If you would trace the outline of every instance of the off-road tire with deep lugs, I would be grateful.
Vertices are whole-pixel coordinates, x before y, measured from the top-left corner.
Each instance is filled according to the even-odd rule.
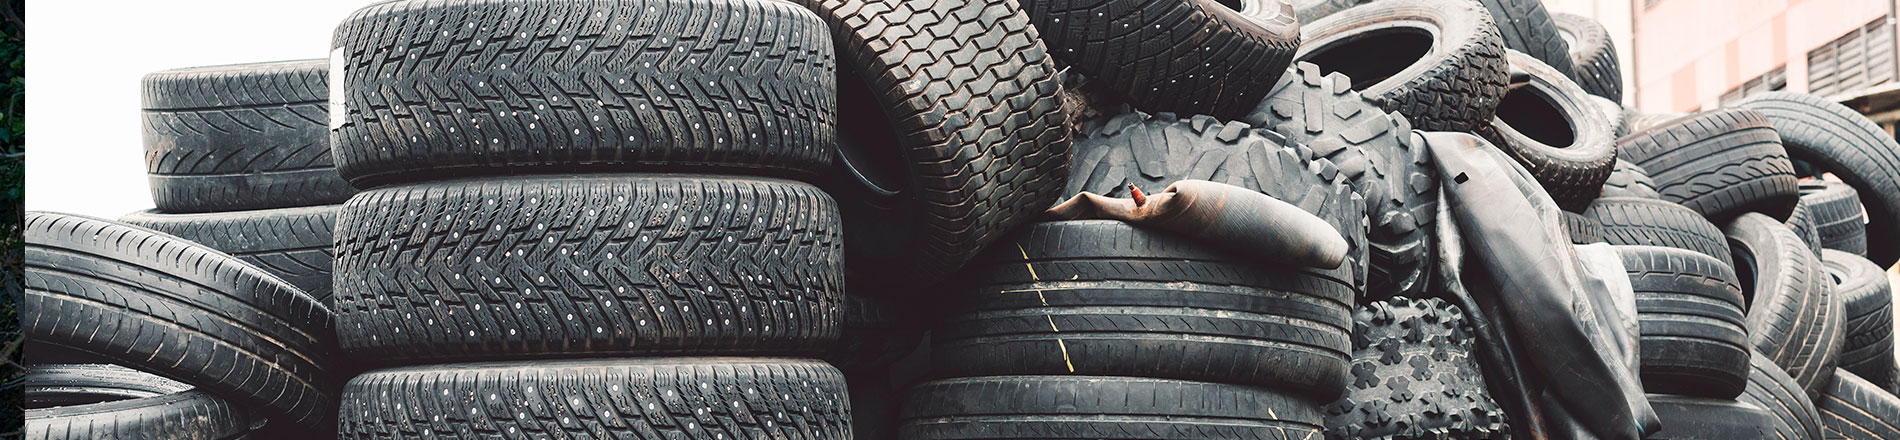
[[[1299,23],[1288,0],[1190,0],[1155,2],[1140,0],[1025,0],[1020,3],[1054,56],[1092,79],[1091,85],[1115,93],[1142,111],[1206,114],[1230,120],[1248,112],[1265,97],[1286,69],[1298,45]]]
[[[1353,362],[1346,396],[1324,407],[1328,438],[1419,438],[1445,435],[1490,438],[1508,435],[1505,415],[1489,395],[1473,350],[1473,334],[1462,309],[1435,298],[1416,300],[1404,296],[1357,306],[1354,313]]]

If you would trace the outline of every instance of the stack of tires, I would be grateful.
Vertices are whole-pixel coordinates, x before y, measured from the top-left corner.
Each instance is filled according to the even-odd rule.
[[[809,182],[825,172],[837,131],[830,35],[819,17],[793,4],[771,1],[618,0],[575,3],[493,1],[391,1],[362,8],[338,26],[333,42],[331,131],[339,175],[365,190],[345,203],[336,221],[336,323],[342,351],[377,368],[351,379],[340,394],[340,438],[566,438],[851,438],[846,383],[837,368],[814,359],[838,340],[844,308],[842,229],[838,203]]]

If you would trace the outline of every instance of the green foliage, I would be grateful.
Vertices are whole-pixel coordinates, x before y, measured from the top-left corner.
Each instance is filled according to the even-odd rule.
[[[20,438],[23,433],[23,379],[25,375],[21,357],[23,338],[19,323],[22,316],[18,307],[22,300],[23,247],[22,224],[24,193],[25,121],[24,104],[25,98],[24,1],[10,0],[0,11],[0,69],[4,71],[4,83],[0,83],[0,136],[0,438]]]

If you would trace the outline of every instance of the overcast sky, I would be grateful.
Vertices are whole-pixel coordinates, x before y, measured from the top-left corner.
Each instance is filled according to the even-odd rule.
[[[26,209],[66,212],[109,218],[153,206],[144,170],[140,128],[140,78],[147,73],[171,68],[326,57],[333,28],[342,18],[371,0],[264,1],[254,0],[119,0],[103,2],[38,1],[28,2],[27,76],[28,152]]]

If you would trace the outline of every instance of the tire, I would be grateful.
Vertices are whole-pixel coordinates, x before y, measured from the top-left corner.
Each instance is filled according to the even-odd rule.
[[[1595,104],[1604,118],[1611,127],[1612,134],[1615,138],[1619,138],[1629,133],[1627,122],[1623,117],[1625,110],[1619,103],[1599,96],[1592,95],[1583,97],[1583,99]]]
[[[1771,422],[1775,434],[1772,438],[1795,440],[1801,439],[1822,440],[1822,424],[1814,403],[1800,385],[1782,369],[1757,351],[1751,355],[1749,381],[1743,395],[1737,397],[1737,401],[1765,409],[1774,414],[1775,418]]]
[[[1350,79],[1338,73],[1322,75],[1316,65],[1301,62],[1283,76],[1271,95],[1241,122],[1268,128],[1298,144],[1306,146],[1338,166],[1368,203],[1366,210],[1372,224],[1368,232],[1370,263],[1369,292],[1391,292],[1395,295],[1422,295],[1429,282],[1429,269],[1432,264],[1432,225],[1436,219],[1437,188],[1435,167],[1422,143],[1412,135],[1410,123],[1401,115],[1381,110],[1376,103],[1349,89]]]
[[[1632,163],[1618,159],[1615,164],[1601,191],[1600,198],[1621,197],[1635,197],[1661,200],[1662,196],[1655,188],[1655,184],[1650,178],[1646,171]]]
[[[1602,225],[1605,242],[1615,245],[1657,246],[1690,250],[1714,258],[1724,266],[1733,267],[1731,251],[1722,229],[1687,208],[1677,204],[1659,200],[1634,198],[1602,198],[1592,203],[1584,215]]]
[[[1685,205],[1719,224],[1747,212],[1760,212],[1782,221],[1789,217],[1798,199],[1798,186],[1792,165],[1773,128],[1760,113],[1744,109],[1725,108],[1695,114],[1631,134],[1617,141],[1621,156],[1647,171],[1665,200]]]
[[[251,210],[340,203],[356,191],[338,175],[333,164],[328,135],[328,61],[306,60],[166,70],[143,77],[142,129],[147,171],[154,202],[160,210],[179,213]]]
[[[1598,196],[1614,165],[1616,158],[1615,138],[1609,123],[1602,118],[1596,105],[1584,99],[1585,93],[1564,75],[1522,52],[1507,51],[1507,57],[1513,69],[1528,72],[1528,81],[1507,90],[1488,125],[1479,127],[1477,132],[1525,167],[1560,207],[1573,212],[1580,211]],[[1537,0],[1526,0],[1535,5]]]
[[[1205,115],[1178,119],[1170,114],[1127,113],[1086,126],[1076,143],[1074,165],[1063,193],[1073,194],[1085,191],[1125,198],[1130,184],[1156,192],[1179,180],[1204,179],[1256,190],[1312,212],[1337,230],[1349,245],[1345,262],[1335,269],[1314,272],[1332,279],[1350,282],[1356,295],[1372,294],[1365,289],[1367,277],[1366,205],[1333,162],[1316,157],[1311,149],[1300,147],[1276,133],[1236,122],[1223,123]]]
[[[1803,180],[1800,187],[1802,202],[1809,204],[1821,248],[1834,249],[1863,256],[1867,256],[1868,248],[1866,216],[1857,192],[1853,187],[1843,183],[1815,180]]]
[[[1540,0],[1478,0],[1490,13],[1499,30],[1506,49],[1524,53],[1551,67],[1566,78],[1574,77],[1577,73],[1577,65],[1572,61],[1570,48],[1566,40],[1562,37],[1558,26]]]
[[[751,358],[688,358],[550,360],[418,366],[368,372],[353,379],[343,391],[339,439],[406,438],[548,437],[631,438],[768,438],[839,440],[851,438],[850,411],[843,375],[829,365],[813,360]]]
[[[1568,212],[1561,212],[1565,229],[1573,244],[1605,243],[1603,226],[1594,219],[1579,214]]]
[[[1889,439],[1900,438],[1900,399],[1848,371],[1835,372],[1831,382],[1821,397],[1815,401],[1828,435],[1857,440]]]
[[[334,219],[339,205],[322,206],[263,210],[192,214],[172,214],[151,210],[135,212],[121,217],[119,221],[159,231],[202,244],[257,266],[301,289],[325,305],[331,300]]]
[[[1212,115],[1225,120],[1243,116],[1264,98],[1286,70],[1298,46],[1299,23],[1288,0],[1201,0],[1154,2],[1135,0],[1027,0],[1019,2],[1049,49],[1059,59],[1090,77],[1095,84],[1125,97],[1134,107],[1151,112],[1176,112]]]
[[[1810,173],[1831,172],[1858,191],[1868,219],[1866,230],[1870,260],[1886,268],[1900,259],[1900,146],[1890,134],[1854,110],[1812,95],[1781,92],[1772,92],[1750,97],[1739,105],[1762,113],[1780,134],[1790,158]]]
[[[1297,18],[1299,23],[1310,23],[1343,10],[1370,2],[1373,0],[1291,0]]]
[[[1327,438],[1421,438],[1450,436],[1456,438],[1507,438],[1505,414],[1490,397],[1472,349],[1472,332],[1461,309],[1435,298],[1421,299],[1397,298],[1357,306],[1354,316],[1352,377],[1346,397],[1325,406]]]
[[[67,439],[124,438],[234,439],[243,437],[250,425],[243,412],[229,403],[185,384],[118,366],[94,365],[42,365],[33,367],[22,380],[24,400],[24,438],[48,440]]]
[[[1834,293],[1843,302],[1846,313],[1844,320],[1845,341],[1840,350],[1839,367],[1878,385],[1894,384],[1895,354],[1893,307],[1894,299],[1887,273],[1872,262],[1853,254],[1830,249],[1823,251],[1822,261],[1831,279],[1835,281]]]
[[[1588,17],[1565,13],[1555,13],[1550,15],[1560,35],[1565,40],[1569,50],[1570,58],[1577,69],[1573,79],[1589,94],[1607,99],[1613,103],[1622,101],[1622,77],[1617,53],[1606,29],[1597,21]]]
[[[1802,240],[1805,245],[1819,258],[1823,249],[1817,227],[1812,218],[1816,215],[1806,199],[1799,199],[1789,218],[1784,223],[1792,229]]]
[[[337,218],[337,326],[342,347],[356,356],[391,364],[568,356],[761,353],[815,355],[834,344],[839,336],[843,295],[840,223],[834,201],[815,187],[790,181],[722,176],[654,175],[582,175],[475,179],[389,187],[363,192],[346,204]]]
[[[1837,365],[1839,348],[1843,341],[1845,311],[1842,302],[1834,295],[1832,282],[1821,263],[1789,227],[1762,214],[1750,213],[1737,218],[1725,228],[1734,257],[1735,269],[1749,302],[1747,313],[1748,332],[1754,347],[1786,370],[1811,394],[1820,392]]]
[[[1631,134],[1647,130],[1661,124],[1679,119],[1689,115],[1685,113],[1647,113],[1632,108],[1626,109],[1624,115],[1627,133]]]
[[[839,177],[828,190],[839,198],[847,224],[847,256],[853,263],[853,287],[878,292],[914,292],[945,278],[986,247],[1061,199],[1071,145],[1070,115],[1063,111],[1061,77],[1033,26],[1013,1],[885,2],[862,0],[798,0],[824,18],[831,29],[841,67],[839,110],[841,125]]]
[[[1742,393],[1749,375],[1749,333],[1744,321],[1742,292],[1731,269],[1712,257],[1688,250],[1651,246],[1617,246],[1635,294],[1640,331],[1640,375],[1646,392],[1723,399],[1731,399]]]
[[[460,177],[548,172],[717,170],[740,174],[814,176],[827,166],[836,131],[834,65],[823,23],[807,11],[785,3],[759,0],[716,2],[689,0],[595,0],[579,4],[526,4],[502,0],[385,2],[368,6],[347,17],[334,31],[331,75],[339,80],[332,136],[338,172],[359,187]],[[631,26],[624,32],[609,26]]]
[[[1353,87],[1385,109],[1405,115],[1419,129],[1430,131],[1471,131],[1489,122],[1505,92],[1508,71],[1504,44],[1490,15],[1479,4],[1451,4],[1427,0],[1384,0],[1343,11],[1302,26],[1302,44],[1295,61],[1315,63],[1326,74],[1341,72],[1354,80]],[[1368,53],[1381,53],[1381,57],[1367,57]]]
[[[1005,376],[945,379],[914,386],[902,411],[899,440],[1025,439],[1113,439],[1262,438],[1318,438],[1323,426],[1318,405],[1306,398],[1266,388],[1148,378],[1083,376]]]
[[[1723,399],[1698,398],[1663,394],[1648,394],[1649,402],[1663,428],[1643,438],[1657,440],[1704,440],[1757,439],[1768,438],[1774,431],[1774,416],[1768,411],[1750,404]]]
[[[1113,219],[1038,223],[978,259],[962,277],[972,281],[960,296],[968,300],[932,331],[933,360],[944,377],[1028,375],[1070,375],[1146,377],[1261,386],[1301,393],[1316,399],[1330,400],[1342,392],[1350,359],[1351,306],[1354,293],[1350,283],[1311,269],[1269,269],[1214,250],[1203,243],[1143,229]]]
[[[21,322],[27,339],[86,352],[126,366],[193,385],[258,416],[324,433],[333,428],[336,380],[347,368],[334,351],[330,310],[310,296],[258,268],[212,249],[143,228],[79,216],[33,212],[25,215],[25,310],[35,311],[36,318]]]
[[[896,303],[877,298],[848,294],[842,300],[842,324],[840,343],[834,345],[823,359],[845,372],[881,375],[888,366],[914,351],[922,339],[924,327],[918,320],[919,316]]]

